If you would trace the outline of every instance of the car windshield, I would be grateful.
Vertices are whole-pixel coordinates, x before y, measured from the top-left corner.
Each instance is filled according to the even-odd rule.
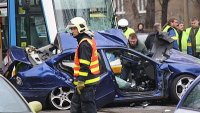
[[[23,100],[13,88],[1,77],[0,78],[0,111],[1,113],[4,112],[12,112],[21,113],[30,112],[30,110],[26,103]]]
[[[200,83],[198,83],[189,94],[183,103],[183,107],[189,108],[190,109],[194,109],[200,111]]]
[[[107,29],[112,28],[113,23],[112,19],[113,19],[112,3],[111,0],[53,0],[54,5],[55,17],[57,17],[56,20],[58,32],[61,32],[66,31],[66,27],[70,19],[71,19],[77,16],[83,17],[87,22],[91,30],[103,30]]]

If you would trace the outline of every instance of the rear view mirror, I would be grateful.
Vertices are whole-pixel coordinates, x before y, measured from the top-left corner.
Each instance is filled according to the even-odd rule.
[[[29,102],[28,104],[32,111],[36,113],[40,112],[42,109],[42,104],[38,101],[31,101],[33,102]]]

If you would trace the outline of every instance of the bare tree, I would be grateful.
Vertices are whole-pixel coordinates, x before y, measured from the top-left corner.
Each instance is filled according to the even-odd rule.
[[[137,8],[136,1],[132,0],[134,1],[131,1],[132,9],[134,16],[134,18],[139,19],[139,13]]]
[[[162,26],[166,24],[167,22],[167,18],[168,8],[168,4],[170,0],[159,0],[160,4],[162,8],[162,12],[161,16],[162,14],[161,18],[161,22]]]
[[[139,13],[137,8],[136,1],[134,0],[127,0],[125,1],[129,1],[130,5],[129,3],[130,7],[129,11],[133,13],[130,13],[130,15],[127,15],[130,17],[126,17],[130,19],[129,22],[131,23],[132,27],[132,28],[136,28],[135,27],[140,19],[139,17]]]
[[[145,19],[145,25],[147,29],[149,29],[153,28],[153,26],[155,22],[155,0],[148,0],[147,2],[146,11],[147,11]]]

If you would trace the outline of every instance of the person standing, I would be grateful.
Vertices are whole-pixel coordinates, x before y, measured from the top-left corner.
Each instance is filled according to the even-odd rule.
[[[191,27],[190,27],[186,29],[186,33],[188,34],[191,39],[192,52],[192,56],[199,58],[200,58],[200,33],[199,24],[199,20],[197,18],[193,18],[191,21]]]
[[[95,92],[94,87],[99,83],[100,79],[99,74],[100,72],[99,67],[99,63],[95,39],[93,38],[93,34],[88,28],[85,20],[81,17],[76,17],[71,19],[67,27],[71,30],[73,37],[77,39],[78,44],[78,48],[76,50],[74,60],[74,83],[76,86],[71,102],[71,107],[70,112],[73,113],[97,113],[95,101]]]
[[[133,33],[135,33],[134,29],[133,29],[129,27],[128,26],[128,21],[125,19],[120,19],[118,22],[118,29],[121,29],[123,32],[126,38],[128,39],[130,34]]]
[[[177,50],[179,50],[178,41],[178,36],[179,38],[178,33],[176,29],[178,25],[178,20],[175,18],[171,18],[171,20],[170,18],[165,26],[164,26],[162,31],[165,32],[167,32],[170,37],[174,40],[173,43],[173,48]]]
[[[184,23],[183,22],[179,22],[177,29],[178,35],[179,33],[179,39],[178,37],[179,41],[179,50],[183,52],[184,53],[192,55],[192,53],[191,40],[189,36],[186,32],[184,27]]]

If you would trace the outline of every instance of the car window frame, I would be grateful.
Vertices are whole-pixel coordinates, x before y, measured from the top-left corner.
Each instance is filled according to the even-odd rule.
[[[141,53],[129,48],[119,48],[121,47],[117,48],[118,47],[114,48],[104,48],[103,50],[105,54],[106,58],[109,63],[110,69],[111,67],[111,66],[106,54],[106,50],[111,49],[115,49],[113,50],[120,49],[122,50],[120,51],[127,51],[131,52],[134,57],[139,57],[140,60],[142,57],[142,60],[146,60],[152,64],[152,66],[155,62],[154,68],[154,72],[156,75],[154,76],[157,76],[156,71],[155,69],[156,65],[160,65],[161,64],[155,61],[149,57]],[[132,62],[134,62],[134,60],[130,58],[125,59],[128,60]]]
[[[199,93],[200,91],[200,82],[199,80],[196,84],[192,85],[191,84],[191,89],[187,91],[189,91],[189,93],[186,93],[185,98],[183,98],[182,102],[180,103],[182,103],[180,108],[187,109],[187,110],[191,110],[200,112],[200,109],[192,108],[188,106],[184,106],[184,104],[187,100],[189,97],[193,92],[198,85],[199,85]],[[199,104],[200,102],[200,97],[199,99]],[[197,100],[195,99],[197,98],[193,99],[193,100]],[[196,97],[198,96],[193,96]]]

